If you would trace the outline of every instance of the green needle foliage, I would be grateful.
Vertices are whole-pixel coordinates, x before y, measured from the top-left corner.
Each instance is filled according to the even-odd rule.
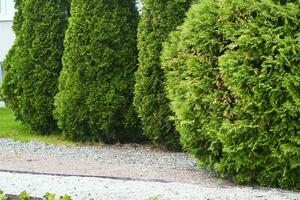
[[[220,59],[220,64],[225,84],[237,98],[236,105],[228,110],[233,117],[231,120],[225,120],[221,136],[224,149],[225,156],[218,168],[224,176],[234,176],[236,181],[240,183],[258,183],[264,186],[273,186],[285,188],[295,188],[300,189],[300,68],[300,2],[287,1],[275,1],[265,0],[254,4],[252,11],[252,17],[244,22],[243,26],[236,33],[237,40],[229,45],[237,47],[229,49]]]
[[[0,92],[4,101],[5,101],[7,106],[11,107],[16,109],[18,107],[17,96],[18,98],[17,90],[17,86],[18,82],[16,74],[16,70],[13,68],[11,68],[11,61],[15,55],[16,48],[18,47],[18,43],[22,42],[16,39],[15,43],[14,44],[9,51],[4,60],[3,65],[4,71],[5,69],[5,74],[4,79],[2,85],[2,91]],[[25,0],[15,0],[15,9],[16,9],[13,21],[13,31],[15,32],[16,38],[20,37],[20,31],[23,23],[23,19],[22,4]],[[21,117],[17,114],[17,119]]]
[[[19,14],[15,19],[15,23],[14,27],[17,31],[17,37],[12,55],[8,62],[9,67],[5,67],[8,72],[7,78],[4,81],[4,96],[10,106],[15,112],[18,118],[25,123],[30,125],[32,129],[43,133],[47,133],[56,128],[56,123],[52,115],[54,107],[53,103],[54,97],[58,90],[58,79],[62,66],[61,61],[63,50],[63,43],[64,33],[67,26],[66,3],[64,0],[26,0],[21,4],[22,18]],[[21,20],[23,22],[20,30],[19,30]]]
[[[102,0],[100,1],[72,0],[71,11],[70,25],[67,31],[65,41],[65,50],[63,58],[63,69],[60,78],[59,92],[56,97],[55,106],[56,106],[55,115],[58,121],[59,127],[67,137],[75,140],[90,141],[99,141],[110,142],[134,140],[140,138],[138,122],[132,103],[133,96],[134,76],[137,66],[137,37],[136,31],[139,18],[135,0]]]
[[[178,134],[175,130],[173,123],[170,118],[173,114],[169,108],[169,102],[164,91],[164,73],[160,64],[160,57],[162,48],[162,44],[165,40],[170,32],[174,30],[177,26],[181,24],[190,5],[191,0],[142,0],[143,7],[141,20],[139,24],[138,31],[139,68],[136,74],[135,96],[134,103],[142,123],[144,133],[153,143],[164,144],[168,147],[175,149],[179,148]]]
[[[299,1],[290,2],[265,0],[261,1],[251,0],[203,0],[191,9],[185,22],[177,31],[172,34],[164,49],[162,59],[167,78],[166,85],[167,94],[171,101],[171,108],[175,112],[177,129],[180,133],[183,146],[198,159],[201,165],[217,171],[223,176],[233,178],[237,183],[300,189],[300,137],[299,133],[300,101],[299,85],[300,75],[299,67],[300,63],[299,55],[300,51],[299,26],[300,12]]]
[[[176,115],[175,120],[177,129],[180,133],[181,142],[184,148],[198,159],[200,165],[213,170],[215,163],[219,162],[222,157],[222,145],[219,138],[219,132],[226,109],[230,103],[234,103],[234,98],[224,85],[223,80],[220,74],[218,63],[218,57],[224,53],[226,46],[229,42],[223,38],[223,32],[228,31],[224,27],[224,23],[232,22],[239,17],[241,11],[231,9],[232,1],[225,1],[203,0],[199,3],[194,5],[188,13],[186,20],[183,25],[178,28],[178,31],[171,33],[170,37],[164,46],[164,50],[162,54],[162,62],[166,76],[166,89],[168,97],[171,101],[171,107]],[[225,16],[219,17],[219,10],[221,6],[229,9]]]
[[[15,10],[13,22],[13,27],[12,27],[14,32],[17,34],[18,34],[18,31],[21,30],[21,29],[23,22],[22,5],[22,3],[25,1],[23,0],[14,0],[14,3],[16,11]]]

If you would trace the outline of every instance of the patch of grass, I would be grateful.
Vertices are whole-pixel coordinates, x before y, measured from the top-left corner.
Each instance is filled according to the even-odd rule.
[[[31,130],[29,126],[25,125],[20,122],[15,120],[15,118],[14,114],[10,109],[6,108],[0,108],[0,138],[8,138],[19,141],[24,142],[36,141],[45,143],[50,144],[58,144],[67,145],[65,146],[80,144],[65,139],[63,136],[57,133],[52,133],[48,135],[41,135]]]

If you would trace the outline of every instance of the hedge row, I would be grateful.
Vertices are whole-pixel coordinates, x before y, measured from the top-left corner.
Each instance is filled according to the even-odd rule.
[[[72,14],[64,43],[65,47],[63,58],[63,68],[59,82],[59,92],[55,98],[55,116],[58,121],[58,125],[66,137],[76,140],[113,142],[118,141],[133,141],[141,139],[139,122],[133,107],[133,99],[134,73],[137,67],[137,33],[136,33],[139,16],[134,0],[118,0],[114,1],[108,0],[99,1],[73,0],[71,6],[71,12]]]
[[[164,73],[161,67],[160,58],[162,48],[162,44],[165,40],[170,32],[183,22],[184,17],[187,10],[190,6],[192,0],[165,0],[161,1],[153,0],[143,0],[143,10],[138,29],[139,68],[136,74],[136,78],[134,102],[136,109],[141,120],[144,134],[154,143],[159,144],[164,144],[168,147],[174,149],[180,148],[179,141],[179,135],[175,128],[174,124],[170,118],[173,114],[169,107],[169,101],[166,96],[164,89]]]
[[[273,186],[285,188],[300,188],[300,122],[300,99],[299,90],[300,70],[300,34],[300,6],[299,1],[243,0],[202,0],[189,11],[187,19],[178,31],[172,33],[169,40],[165,45],[162,60],[167,79],[166,84],[166,90],[171,102],[171,108],[176,114],[176,126],[181,135],[181,141],[185,149],[191,153],[199,160],[200,164],[218,172],[225,177],[232,177],[236,182],[244,184],[258,184],[264,186]]]
[[[25,123],[29,124],[33,129],[42,133],[47,133],[56,129],[56,123],[52,114],[54,107],[54,96],[57,92],[58,79],[62,66],[61,59],[63,51],[63,46],[64,32],[67,26],[66,4],[64,0],[47,1],[25,0],[20,1],[16,1],[16,6],[18,11],[15,17],[13,27],[17,37],[14,46],[10,51],[4,63],[7,74],[4,79],[3,88],[4,99],[16,114],[17,118]]]
[[[14,27],[17,37],[15,44],[9,53],[4,64],[7,73],[4,80],[3,89],[4,99],[15,112],[18,118],[40,132],[45,133],[60,128],[65,136],[74,140],[114,142],[143,141],[142,131],[153,143],[163,144],[174,149],[180,149],[179,139],[184,148],[198,159],[201,166],[217,172],[224,177],[232,177],[237,183],[257,184],[265,186],[278,186],[284,188],[300,188],[300,128],[299,124],[300,106],[300,73],[299,69],[300,37],[300,0],[202,0],[195,4],[185,17],[192,0],[144,0],[142,17],[138,27],[139,16],[134,0],[109,0],[95,1],[73,0],[71,6],[71,15],[68,28],[64,36],[70,4],[68,0],[37,1],[33,0],[16,0],[16,7],[18,11],[14,21]]]
[[[179,136],[170,118],[173,114],[168,107],[169,102],[165,95],[164,88],[164,74],[160,64],[160,56],[163,41],[167,38],[168,34],[181,24],[187,10],[191,4],[191,0],[176,1],[160,1],[146,0],[142,3],[144,8],[138,31],[139,44],[137,46],[137,27],[139,18],[135,0],[88,2],[73,0],[68,29],[64,36],[70,9],[70,0],[43,1],[15,0],[17,12],[14,21],[14,28],[17,38],[14,46],[10,51],[4,63],[6,74],[3,86],[3,93],[4,99],[8,106],[12,108],[19,120],[30,125],[36,131],[42,133],[48,133],[56,130],[58,126],[66,137],[76,140],[113,142],[118,141],[136,141],[143,140],[142,132],[154,143],[164,144],[173,149],[180,149]],[[138,72],[134,75],[137,70],[138,55],[140,63]],[[135,107],[133,104],[135,84]],[[141,129],[140,120],[141,118],[143,131]],[[136,110],[140,118],[137,117]]]
[[[67,18],[70,13],[70,0],[51,0],[44,1],[22,0],[15,0],[15,6],[17,11],[14,20],[14,30],[17,37],[14,45],[5,59],[4,66],[6,73],[2,89],[5,102],[15,113],[18,119],[29,125],[37,132],[46,134],[57,130],[57,125],[62,130],[66,137],[76,140],[91,141],[97,141],[101,140],[106,142],[144,140],[141,133],[139,121],[133,106],[133,88],[135,81],[134,74],[137,67],[137,25],[139,18],[138,12],[135,4],[135,0],[99,1],[90,2],[74,0],[72,6],[72,16],[69,20],[70,25],[66,36]]]

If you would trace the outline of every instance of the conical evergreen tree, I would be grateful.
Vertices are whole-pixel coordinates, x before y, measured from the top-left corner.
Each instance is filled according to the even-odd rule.
[[[5,102],[7,106],[14,108],[18,106],[17,99],[16,89],[17,87],[17,76],[15,76],[15,71],[10,69],[12,57],[14,56],[16,48],[17,48],[17,39],[14,43],[14,44],[7,54],[3,63],[3,67],[5,71],[5,74],[2,86],[2,90],[1,93]],[[13,31],[15,32],[16,38],[18,38],[23,23],[23,19],[22,4],[24,0],[15,0],[15,8],[16,10],[13,21]]]
[[[66,34],[65,45],[65,50],[63,60],[63,69],[60,79],[59,93],[57,94],[55,104],[56,108],[55,113],[60,128],[67,137],[75,140],[92,141],[96,141],[101,140],[105,142],[126,141],[130,139],[136,139],[137,118],[135,115],[132,103],[133,96],[134,76],[137,66],[137,50],[136,46],[137,40],[136,31],[139,17],[135,0],[102,0],[100,1],[72,0],[70,24]]]
[[[67,26],[67,9],[65,0],[26,0],[21,4],[22,10],[23,21],[21,29],[17,31],[17,37],[15,46],[7,69],[9,77],[5,80],[11,80],[8,84],[4,85],[4,92],[6,96],[9,104],[15,112],[19,119],[25,123],[30,125],[32,129],[43,133],[47,133],[56,128],[56,123],[52,115],[54,107],[53,102],[58,89],[58,79],[62,66],[61,60],[63,51],[63,43],[64,33]],[[22,17],[16,17],[16,21],[22,21]],[[18,23],[14,28],[19,29]],[[11,83],[14,89],[9,88]]]
[[[139,24],[138,33],[139,63],[139,67],[136,75],[135,96],[134,103],[142,122],[143,129],[144,133],[152,142],[157,143],[164,144],[168,147],[173,148],[178,148],[179,144],[179,137],[174,127],[173,122],[169,119],[172,114],[169,108],[169,104],[164,91],[164,74],[160,64],[160,57],[162,48],[162,44],[165,40],[170,32],[174,30],[177,26],[181,24],[189,7],[192,0],[142,0],[143,6],[142,17]]]

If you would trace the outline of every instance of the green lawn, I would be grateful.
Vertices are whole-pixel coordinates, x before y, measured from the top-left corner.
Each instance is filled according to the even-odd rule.
[[[54,144],[59,144],[68,145],[79,144],[65,139],[60,135],[58,134],[52,134],[43,136],[33,132],[29,127],[15,120],[15,117],[12,111],[7,108],[0,108],[0,138],[8,138],[24,142],[34,141],[45,142],[43,143]]]

